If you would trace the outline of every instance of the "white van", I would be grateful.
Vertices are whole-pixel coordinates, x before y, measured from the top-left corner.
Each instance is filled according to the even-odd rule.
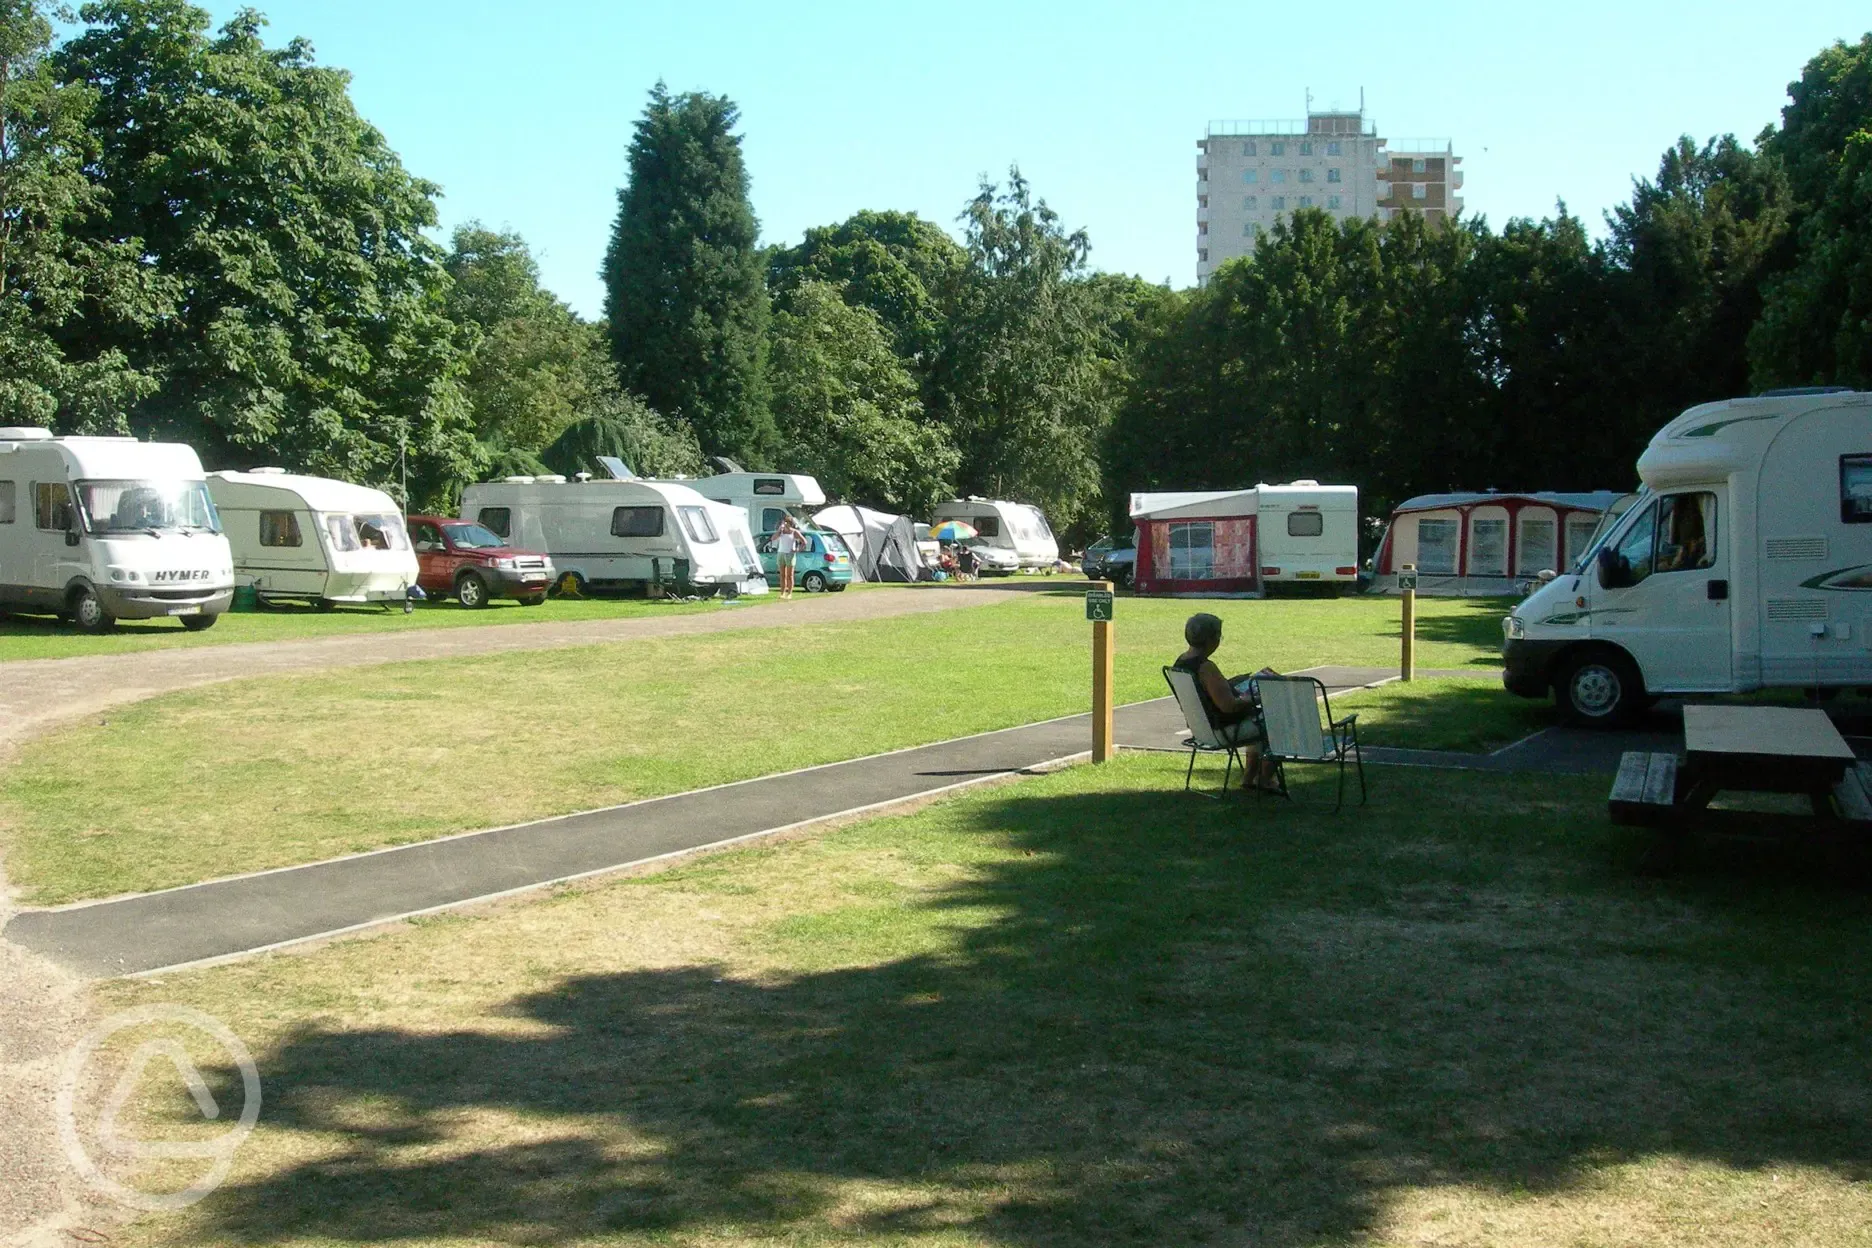
[[[707,498],[743,509],[750,531],[757,536],[775,532],[783,515],[791,514],[802,526],[808,523],[808,512],[825,506],[826,496],[814,477],[809,475],[736,471],[680,482]]]
[[[208,488],[233,553],[237,583],[252,586],[259,601],[296,600],[317,604],[395,602],[410,608],[410,591],[418,576],[418,562],[409,542],[403,514],[393,499],[382,491],[327,478],[292,474],[278,468],[256,468],[247,472],[226,471],[208,474]]]
[[[935,510],[932,525],[939,525],[946,520],[960,520],[974,528],[981,539],[977,547],[984,573],[1010,573],[1017,570],[1050,570],[1058,563],[1059,551],[1057,541],[1044,516],[1037,507],[1022,503],[971,497],[941,503]]]
[[[684,484],[638,480],[567,480],[561,476],[521,477],[466,487],[461,503],[460,518],[476,521],[520,548],[548,553],[557,571],[556,590],[574,596],[593,590],[642,590],[685,582],[706,596],[717,592],[765,594],[768,586],[742,510],[705,498]]]
[[[1644,488],[1623,515],[1607,526],[1574,567],[1536,590],[1504,620],[1504,685],[1524,697],[1552,695],[1569,721],[1586,724],[1620,723],[1657,694],[1744,692],[1767,687],[1872,686],[1872,393],[1804,388],[1691,408],[1660,431],[1637,462]]]
[[[143,442],[127,437],[55,437],[43,428],[0,427],[0,610],[55,613],[68,617],[86,632],[105,631],[118,620],[175,616],[191,631],[209,628],[230,603],[234,585],[232,562],[195,450],[183,444]]]
[[[1323,486],[1314,480],[1299,480],[1283,485],[1257,484],[1257,537],[1260,578],[1269,589],[1283,585],[1328,585],[1343,588],[1356,587],[1358,580],[1358,494],[1355,486]]]

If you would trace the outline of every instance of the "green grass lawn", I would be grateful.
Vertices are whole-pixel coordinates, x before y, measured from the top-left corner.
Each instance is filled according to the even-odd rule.
[[[525,903],[411,924],[374,938],[100,990],[108,1007],[175,1001],[223,1018],[258,1056],[266,1108],[224,1187],[195,1208],[114,1230],[120,1243],[168,1245],[1149,1245],[1863,1245],[1872,1219],[1871,901],[1825,864],[1743,847],[1660,884],[1632,871],[1643,841],[1605,821],[1601,781],[1375,768],[1371,806],[1333,816],[1325,771],[1310,771],[1295,802],[1188,797],[1176,758],[1130,755],[805,838],[718,854],[654,875],[590,884]],[[151,1079],[139,1126],[201,1121],[179,1083]],[[231,1072],[207,1067],[223,1107],[241,1103]]]
[[[1089,633],[1078,594],[1036,594],[1022,601],[937,615],[394,665],[215,685],[135,704],[27,744],[0,776],[0,827],[10,879],[34,905],[161,888],[689,789],[1084,711],[1089,703]],[[1183,619],[1205,606],[1226,620],[1221,662],[1228,671],[1394,662],[1398,644],[1395,600],[1211,601],[1126,600],[1119,607],[1117,697],[1127,702],[1165,695],[1160,668],[1180,651]],[[1491,672],[1500,612],[1469,601],[1424,603],[1419,664]],[[1405,714],[1378,701],[1361,712],[1369,741],[1407,744],[1409,734],[1385,730],[1386,717]],[[1466,721],[1423,736],[1433,746],[1479,730]],[[1451,713],[1468,720],[1468,693],[1449,698]],[[1399,703],[1421,722],[1434,718],[1418,703]]]
[[[701,611],[740,610],[774,601],[770,595],[744,598],[730,608],[718,601],[687,603],[637,599],[553,600],[529,609],[509,600],[495,601],[482,610],[464,610],[451,599],[424,603],[407,615],[399,607],[388,611],[373,607],[341,607],[328,612],[282,605],[262,612],[225,613],[212,629],[191,633],[174,620],[122,621],[109,633],[90,637],[49,616],[0,616],[0,662],[142,652],[155,649],[296,640],[419,629],[582,621]]]

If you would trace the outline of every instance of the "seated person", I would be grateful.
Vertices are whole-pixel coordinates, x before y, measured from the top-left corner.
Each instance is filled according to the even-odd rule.
[[[1278,792],[1274,765],[1261,758],[1262,729],[1256,719],[1257,704],[1248,693],[1248,677],[1232,682],[1225,678],[1211,657],[1222,641],[1222,621],[1212,614],[1200,613],[1189,618],[1184,631],[1188,648],[1171,666],[1195,676],[1198,694],[1212,724],[1226,741],[1244,746],[1245,767],[1250,768],[1255,788],[1265,792]]]

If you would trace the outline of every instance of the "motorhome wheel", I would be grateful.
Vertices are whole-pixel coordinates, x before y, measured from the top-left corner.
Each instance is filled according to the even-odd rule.
[[[801,586],[809,593],[827,592],[829,581],[823,572],[815,570],[807,573],[801,578]]]
[[[70,614],[77,627],[83,632],[96,634],[110,630],[116,625],[116,619],[107,612],[94,589],[87,585],[80,585],[71,592],[69,603]]]
[[[1618,651],[1586,651],[1565,664],[1555,685],[1556,700],[1564,718],[1575,725],[1590,727],[1609,727],[1626,723],[1643,705],[1646,697],[1640,675],[1634,665]]]
[[[486,607],[489,603],[489,593],[487,585],[480,575],[474,572],[465,572],[457,579],[456,592],[460,605],[467,609],[478,609]]]

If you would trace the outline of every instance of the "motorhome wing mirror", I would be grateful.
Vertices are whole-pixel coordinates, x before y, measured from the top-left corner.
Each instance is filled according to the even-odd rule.
[[[1608,546],[1601,549],[1597,557],[1598,577],[1601,587],[1609,589],[1627,587],[1631,582],[1624,562],[1615,550]]]
[[[64,534],[64,538],[65,544],[69,547],[77,547],[80,543],[80,534],[75,528],[67,527]]]

